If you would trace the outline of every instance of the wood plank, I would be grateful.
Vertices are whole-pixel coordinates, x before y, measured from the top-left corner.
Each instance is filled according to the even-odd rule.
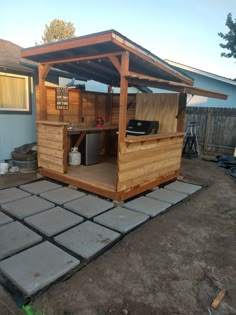
[[[46,170],[49,170],[57,172],[62,174],[64,173],[64,169],[63,166],[57,166],[53,164],[43,161],[39,161],[38,165]]]
[[[121,64],[118,58],[116,57],[118,56],[110,56],[109,59],[118,72],[121,73]]]
[[[49,140],[38,138],[38,146],[41,146],[42,148],[46,148],[59,150],[63,150],[63,143],[61,142],[54,142],[53,140]]]
[[[54,157],[46,154],[44,153],[39,153],[38,155],[38,159],[39,163],[43,162],[55,165],[59,167],[63,167],[63,158]]]
[[[121,181],[119,176],[118,178],[118,185],[117,190],[118,192],[123,190],[132,189],[140,185],[144,185],[157,179],[161,176],[167,176],[175,172],[178,172],[179,168],[179,163],[174,163],[170,165],[169,165],[165,168],[159,169],[154,172],[149,173],[145,174],[145,172],[140,172],[140,176],[139,177],[127,178],[128,177],[124,178],[123,177]]]
[[[38,138],[40,139],[51,140],[57,142],[63,141],[63,135],[52,135],[44,133],[40,133],[39,131]]]
[[[226,289],[222,289],[224,290],[221,290],[213,301],[211,305],[211,306],[213,309],[217,309],[224,297],[226,293]]]
[[[157,139],[152,141],[144,142],[126,143],[123,145],[121,147],[120,153],[122,154],[130,152],[141,151],[150,149],[159,148],[165,147],[168,152],[169,146],[171,146],[177,144],[178,144],[182,145],[183,141],[183,136],[179,136],[181,137],[176,137],[161,139]]]
[[[132,197],[140,194],[154,187],[169,181],[177,178],[179,174],[178,170],[173,172],[167,175],[160,176],[152,181],[151,181],[147,183],[143,183],[142,185],[138,185],[134,187],[126,189],[126,190],[118,192],[117,195],[117,200],[120,201],[128,199]]]
[[[134,164],[138,163],[142,164],[144,160],[145,161],[151,158],[152,159],[157,161],[161,160],[163,155],[166,159],[167,158],[173,154],[177,152],[181,152],[182,150],[182,145],[178,144],[170,146],[168,146],[168,149],[166,146],[159,148],[153,148],[145,150],[145,153],[143,154],[138,151],[129,152],[124,154],[121,154],[119,157],[120,164],[130,163],[134,163]]]
[[[38,149],[38,154],[42,154],[40,155],[46,154],[46,155],[61,159],[62,161],[64,154],[63,156],[64,152],[61,150],[57,150],[45,147],[39,146]]]
[[[135,114],[136,119],[144,120],[148,120],[159,121],[159,129],[158,133],[162,134],[163,133],[172,133],[176,132],[177,122],[176,116],[178,111],[179,95],[176,93],[172,94],[172,93],[157,93],[153,94],[137,94],[136,101],[136,116]]]
[[[39,124],[45,125],[60,126],[67,126],[70,124],[67,122],[56,122],[45,120],[46,121],[42,120],[37,120],[36,123]]]
[[[145,180],[149,176],[154,176],[154,173],[158,171],[158,172],[161,171],[166,168],[167,169],[173,165],[179,165],[180,158],[180,154],[176,153],[173,157],[167,159],[163,159],[159,161],[159,163],[154,162],[156,161],[152,161],[148,164],[144,165],[140,164],[135,167],[135,168],[129,165],[119,165],[119,172],[118,179],[119,177],[119,182],[124,182],[122,181],[130,180],[133,178],[136,180],[141,181]]]
[[[46,120],[47,120],[47,104],[46,91],[45,82],[43,78],[44,68],[45,67],[41,64],[39,64],[38,67],[38,76],[39,82],[38,87],[39,93],[39,97],[38,99],[39,101],[37,105],[37,111],[36,109],[37,115],[37,119]]]
[[[111,40],[111,35],[112,34],[108,33],[107,34],[103,34],[92,36],[81,38],[71,40],[67,41],[51,43],[50,45],[37,46],[30,48],[29,48],[22,50],[22,58],[27,57],[45,53],[54,52],[62,50],[66,50],[74,48],[82,47],[93,44],[97,44],[109,41]]]
[[[121,60],[121,69],[120,88],[120,97],[119,116],[119,129],[118,144],[124,141],[126,133],[127,110],[128,87],[128,81],[126,77],[125,76],[127,73],[129,69],[129,54],[127,53],[124,55],[122,55]]]
[[[114,52],[110,53],[98,54],[87,56],[79,57],[69,58],[65,58],[57,60],[50,61],[48,62],[44,62],[45,65],[53,65],[65,63],[76,62],[90,60],[100,59],[105,58],[110,58],[115,57],[121,55],[122,55],[125,53],[122,51],[118,52]]]

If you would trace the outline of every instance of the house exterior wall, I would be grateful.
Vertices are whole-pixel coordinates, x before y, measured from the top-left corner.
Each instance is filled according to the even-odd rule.
[[[205,89],[215,91],[229,95],[227,100],[223,100],[198,96],[192,96],[194,97],[189,96],[187,105],[192,106],[216,107],[227,108],[236,108],[236,85],[226,83],[219,80],[218,80],[189,71],[181,69],[182,73],[183,72],[194,79],[194,86]]]
[[[36,112],[35,89],[35,85],[31,95],[31,113],[23,114],[13,114],[15,113],[9,114],[0,112],[0,162],[11,158],[11,153],[15,147],[17,147],[27,143],[36,142],[36,125],[35,121],[36,117]]]

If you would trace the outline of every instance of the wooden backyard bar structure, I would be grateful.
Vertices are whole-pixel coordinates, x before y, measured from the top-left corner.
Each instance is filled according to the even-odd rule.
[[[42,175],[77,187],[113,200],[122,201],[141,193],[155,186],[175,179],[179,174],[184,133],[185,110],[186,106],[187,94],[194,94],[223,99],[227,99],[226,95],[217,92],[209,91],[194,87],[192,79],[177,71],[155,55],[113,30],[103,32],[25,49],[21,52],[23,57],[39,63],[39,83],[37,93],[37,121],[38,165]],[[51,67],[72,73],[84,80],[94,80],[108,85],[107,93],[92,92],[77,88],[68,88],[69,109],[56,109],[56,87],[45,87],[46,77]],[[80,151],[80,146],[87,133],[99,133],[100,159],[98,163],[91,165],[68,166],[68,154],[73,146],[77,146]],[[153,121],[159,121],[159,129],[157,133],[139,136],[126,135],[127,122],[131,119]],[[171,93],[146,93],[128,94],[128,87],[135,87],[141,90],[144,87],[154,87],[173,92]],[[104,123],[102,128],[96,128],[96,117],[103,117]],[[120,87],[120,93],[116,94],[112,92],[112,87]]]

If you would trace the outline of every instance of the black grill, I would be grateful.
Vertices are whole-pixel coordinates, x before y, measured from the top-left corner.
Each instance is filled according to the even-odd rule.
[[[159,121],[151,121],[141,120],[137,120],[131,119],[133,120],[129,120],[128,125],[126,131],[126,135],[133,135],[137,136],[153,134],[157,133],[159,128]]]

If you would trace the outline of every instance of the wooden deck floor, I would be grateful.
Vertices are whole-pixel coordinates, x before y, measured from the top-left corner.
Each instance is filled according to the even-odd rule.
[[[117,171],[117,167],[115,161],[107,161],[88,166],[81,165],[79,166],[72,166],[68,167],[68,172],[63,176],[66,176],[76,178],[80,181],[90,185],[97,186],[114,192],[116,191]]]

